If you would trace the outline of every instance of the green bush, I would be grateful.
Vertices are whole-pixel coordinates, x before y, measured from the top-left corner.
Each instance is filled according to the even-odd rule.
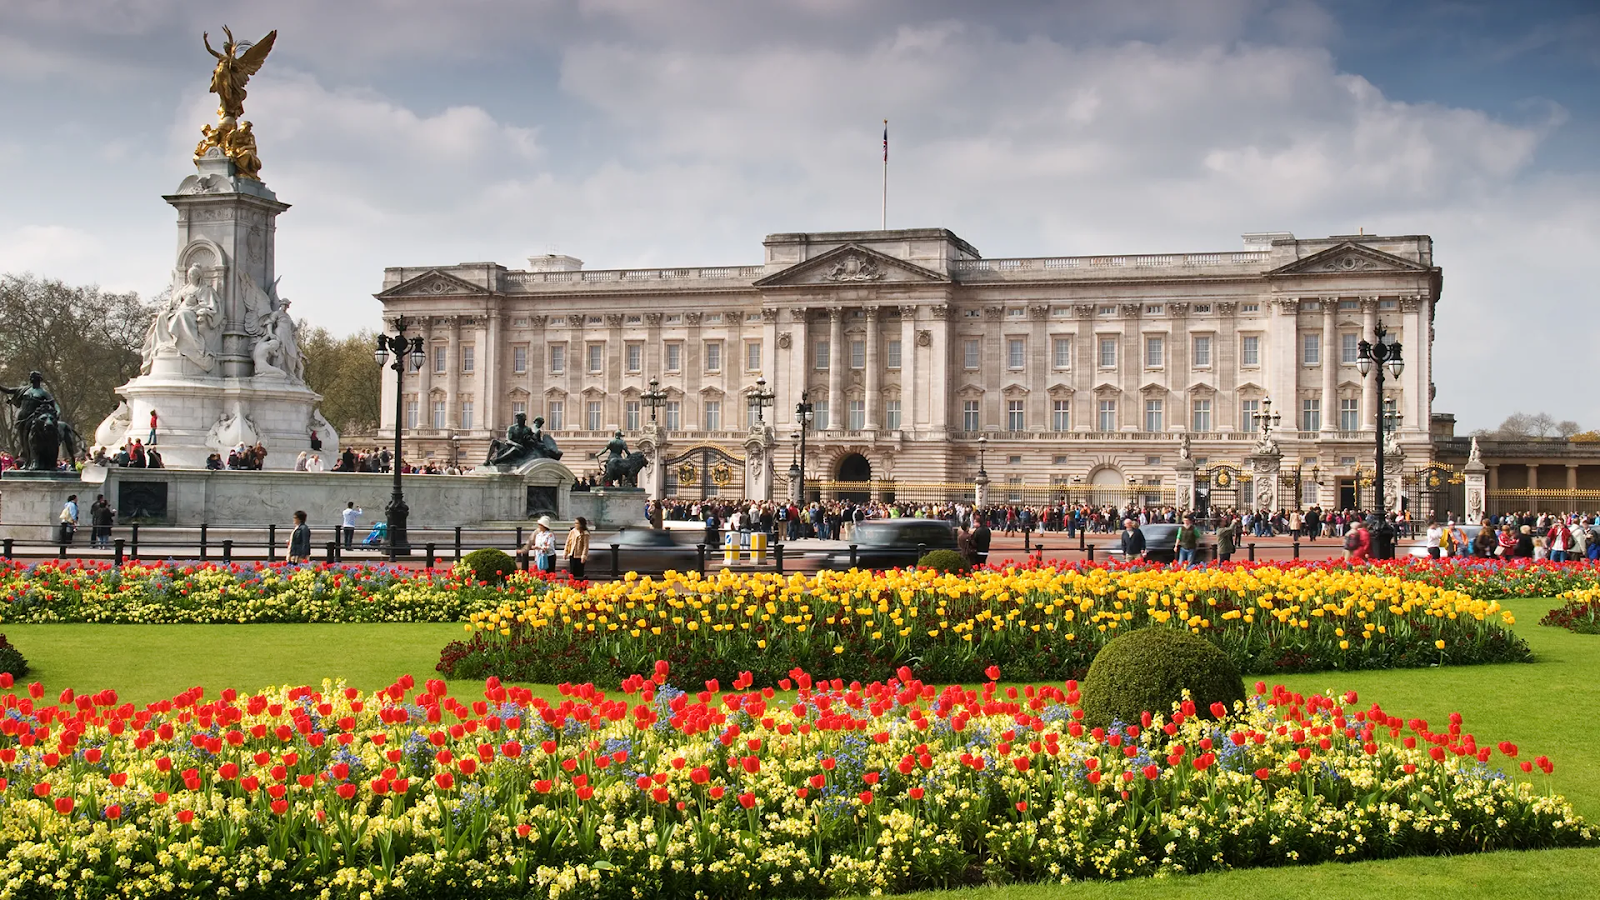
[[[469,553],[463,557],[458,566],[470,574],[475,581],[491,584],[502,584],[516,569],[516,562],[510,555],[498,549],[484,548]]]
[[[16,678],[20,678],[28,672],[29,668],[27,661],[15,647],[9,644],[4,634],[0,634],[0,673],[6,673]]]
[[[928,552],[919,559],[917,565],[923,568],[928,568],[943,572],[965,573],[970,569],[966,561],[957,551],[945,549],[937,549]]]
[[[1129,632],[1109,641],[1094,658],[1082,686],[1082,705],[1088,725],[1105,727],[1115,720],[1127,723],[1137,722],[1144,711],[1167,716],[1187,688],[1198,712],[1209,716],[1212,703],[1221,702],[1231,710],[1235,702],[1245,700],[1244,686],[1238,668],[1220,648],[1189,631],[1157,626]]]

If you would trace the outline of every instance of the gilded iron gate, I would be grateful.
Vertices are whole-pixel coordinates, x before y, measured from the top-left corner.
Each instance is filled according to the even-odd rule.
[[[730,453],[715,444],[700,444],[689,448],[683,452],[666,460],[666,471],[676,484],[675,490],[670,484],[667,493],[680,498],[694,496],[703,499],[715,496],[722,496],[743,499],[745,458]]]

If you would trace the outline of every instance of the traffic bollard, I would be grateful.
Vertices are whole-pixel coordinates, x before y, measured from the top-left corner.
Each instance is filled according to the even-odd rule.
[[[224,565],[229,565],[232,563],[233,549],[233,539],[225,539],[222,543],[223,552],[222,561]]]
[[[1247,544],[1248,560],[1254,562],[1256,558],[1256,544],[1252,542]]]
[[[123,565],[125,557],[125,539],[118,538],[114,542],[114,566],[119,568]]]
[[[432,569],[436,567],[436,544],[429,541],[425,546],[425,568]]]
[[[1086,561],[1090,563],[1094,562],[1095,551],[1096,545],[1091,543],[1086,544]]]
[[[610,544],[611,572],[611,576],[614,580],[620,578],[620,546],[617,542]]]

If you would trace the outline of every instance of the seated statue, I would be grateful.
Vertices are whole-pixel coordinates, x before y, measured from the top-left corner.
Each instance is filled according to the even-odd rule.
[[[534,459],[559,459],[562,455],[553,440],[541,430],[545,419],[537,416],[531,429],[526,422],[526,413],[517,413],[513,424],[509,426],[504,440],[492,439],[486,461],[486,465],[505,466],[515,466]]]

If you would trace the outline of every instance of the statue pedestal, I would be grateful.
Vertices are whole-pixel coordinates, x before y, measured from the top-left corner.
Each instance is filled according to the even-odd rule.
[[[96,433],[96,441],[112,452],[125,442],[137,439],[148,442],[150,410],[158,413],[157,444],[165,466],[175,468],[204,468],[208,454],[218,453],[225,463],[229,450],[241,443],[252,446],[258,441],[269,451],[263,467],[270,470],[293,470],[299,452],[306,451],[320,455],[329,470],[338,461],[339,435],[316,411],[322,397],[301,384],[274,375],[249,378],[201,378],[154,375],[140,376],[119,389],[132,416],[113,414],[118,421]],[[315,429],[323,449],[311,451],[310,432]]]
[[[648,496],[643,488],[610,487],[570,493],[571,519],[583,515],[591,529],[612,530],[625,526],[648,526],[647,510]]]

